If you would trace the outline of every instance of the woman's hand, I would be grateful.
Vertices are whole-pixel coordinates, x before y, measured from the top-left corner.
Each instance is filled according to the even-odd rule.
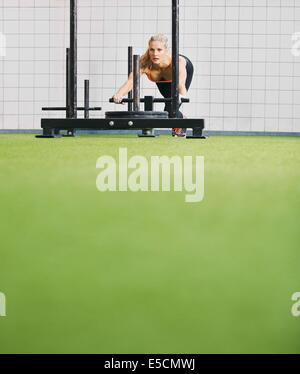
[[[123,96],[119,95],[121,94],[116,93],[113,97],[114,103],[119,104],[121,104],[123,99]]]

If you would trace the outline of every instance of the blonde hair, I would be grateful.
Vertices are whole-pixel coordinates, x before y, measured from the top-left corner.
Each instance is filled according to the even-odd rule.
[[[162,34],[159,33],[152,36],[150,38],[148,42],[148,48],[146,52],[141,57],[140,62],[140,66],[142,70],[149,68],[152,66],[152,62],[150,58],[149,51],[149,47],[151,42],[159,42],[163,43],[164,46],[167,50],[168,48],[168,39],[166,35]]]

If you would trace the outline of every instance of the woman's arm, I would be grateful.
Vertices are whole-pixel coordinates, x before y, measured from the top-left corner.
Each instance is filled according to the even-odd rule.
[[[133,89],[133,73],[131,73],[128,78],[128,79],[119,89],[114,95],[113,98],[115,103],[121,103],[123,98]],[[143,75],[145,71],[141,71],[140,74]]]
[[[186,96],[187,92],[185,84],[186,84],[187,75],[186,66],[186,62],[184,58],[180,58],[179,65],[179,94],[182,96]]]
[[[128,79],[119,89],[113,96],[113,99],[115,103],[121,103],[123,98],[132,90],[133,86],[133,73],[131,73],[128,78]]]

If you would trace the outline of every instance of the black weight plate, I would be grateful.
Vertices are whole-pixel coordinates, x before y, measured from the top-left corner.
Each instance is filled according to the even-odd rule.
[[[106,112],[105,115],[106,119],[117,119],[115,118],[122,119],[163,119],[168,118],[168,112],[152,111],[140,111],[136,112],[132,111],[109,111],[111,112]]]

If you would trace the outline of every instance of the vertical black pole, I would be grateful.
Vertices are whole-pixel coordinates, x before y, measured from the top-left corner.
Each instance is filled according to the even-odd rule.
[[[66,118],[70,118],[70,69],[70,50],[68,47],[66,50]]]
[[[133,48],[134,47],[130,46],[128,48],[128,78],[131,73],[132,73],[133,69]],[[131,101],[130,103],[129,101],[128,106],[128,111],[132,111],[133,106]],[[132,91],[128,93],[128,99],[132,99],[133,98]]]
[[[70,0],[70,118],[77,118],[77,0]]]
[[[133,111],[139,111],[140,109],[140,56],[138,55],[134,55],[133,62]]]
[[[89,80],[85,80],[84,83],[84,118],[87,119],[89,118]]]
[[[178,118],[179,106],[179,91],[178,86],[179,88],[179,0],[172,0],[172,92],[171,114],[170,117],[173,118]]]

